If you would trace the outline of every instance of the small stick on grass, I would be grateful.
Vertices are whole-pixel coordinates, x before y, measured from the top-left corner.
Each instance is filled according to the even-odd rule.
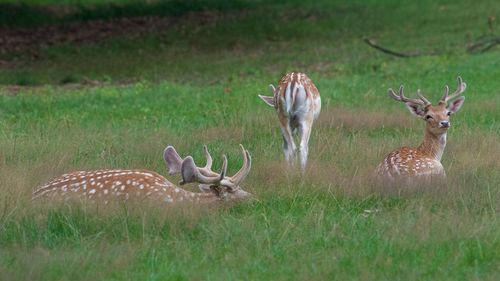
[[[405,53],[391,50],[381,46],[377,44],[372,40],[364,37],[363,41],[370,46],[384,53],[394,56],[404,58],[409,58],[414,57],[425,56],[436,55],[436,53]]]
[[[487,37],[479,40],[479,42],[474,43],[467,47],[467,52],[471,54],[482,53],[488,51],[497,45],[500,45],[500,37]]]

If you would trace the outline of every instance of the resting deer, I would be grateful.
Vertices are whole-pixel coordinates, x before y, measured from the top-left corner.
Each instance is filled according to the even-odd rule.
[[[451,114],[456,113],[464,103],[465,97],[460,95],[466,90],[466,85],[459,76],[457,89],[453,94],[449,95],[449,88],[445,85],[445,91],[437,106],[433,106],[418,90],[419,99],[411,99],[404,96],[402,85],[399,90],[399,95],[396,94],[393,89],[388,89],[388,95],[397,101],[404,102],[410,112],[426,121],[425,137],[421,145],[415,148],[404,147],[390,153],[378,166],[375,173],[381,178],[386,180],[420,178],[429,178],[434,176],[445,178],[446,176],[444,169],[440,161],[444,151],[447,139],[447,132],[451,124],[449,120]]]
[[[205,145],[204,147],[205,155],[207,159],[207,165],[202,168],[196,166],[192,157],[188,156],[182,160],[173,147],[169,146],[165,149],[164,156],[171,174],[181,174],[182,178],[178,185],[195,182],[200,184],[200,189],[204,192],[191,192],[178,187],[156,172],[144,170],[113,170],[79,171],[63,175],[36,189],[33,194],[33,200],[41,197],[60,198],[67,198],[71,197],[102,200],[107,203],[109,199],[117,197],[126,200],[133,197],[141,199],[147,198],[172,203],[184,201],[197,202],[211,202],[229,199],[243,199],[251,196],[251,194],[241,189],[240,184],[250,172],[251,166],[251,157],[249,152],[241,145],[244,159],[242,168],[232,177],[226,176],[227,159],[224,154],[221,172],[217,173],[211,170],[212,159]]]
[[[293,138],[293,134],[298,128],[300,136],[300,148],[299,146],[301,170],[305,172],[308,154],[308,144],[313,123],[319,116],[321,108],[321,100],[319,91],[310,79],[305,74],[292,72],[282,77],[276,89],[272,84],[268,87],[274,96],[265,96],[259,95],[260,98],[269,105],[275,108],[277,112],[284,142],[283,147],[285,158],[290,167],[295,164],[296,145]]]

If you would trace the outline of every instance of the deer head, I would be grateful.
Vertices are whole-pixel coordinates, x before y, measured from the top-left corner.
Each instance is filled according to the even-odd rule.
[[[243,181],[250,171],[251,167],[251,157],[249,152],[240,144],[243,156],[243,166],[234,176],[226,176],[227,164],[227,157],[223,154],[223,163],[220,174],[211,170],[212,162],[212,158],[206,146],[203,147],[207,163],[204,167],[197,167],[192,156],[187,156],[183,161],[172,146],[166,147],[164,154],[164,158],[169,170],[169,174],[173,175],[180,173],[182,178],[178,185],[196,182],[199,183],[199,189],[204,192],[211,192],[221,198],[242,199],[252,195],[245,191],[240,187],[240,183]]]
[[[466,90],[466,83],[463,82],[461,77],[457,77],[458,83],[457,89],[453,94],[449,95],[449,87],[445,85],[445,93],[436,106],[432,105],[418,90],[417,94],[419,98],[417,99],[411,99],[404,96],[403,86],[400,86],[399,93],[397,95],[391,87],[388,91],[388,96],[400,102],[404,102],[410,112],[416,116],[421,117],[427,124],[427,130],[436,135],[445,133],[451,125],[449,120],[450,116],[458,111],[464,103],[465,97],[460,95]],[[452,102],[448,104],[451,100]]]

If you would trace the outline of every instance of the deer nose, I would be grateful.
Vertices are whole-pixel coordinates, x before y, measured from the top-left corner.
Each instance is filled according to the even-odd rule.
[[[441,127],[446,128],[448,128],[450,125],[449,121],[442,121],[440,122],[441,126]]]

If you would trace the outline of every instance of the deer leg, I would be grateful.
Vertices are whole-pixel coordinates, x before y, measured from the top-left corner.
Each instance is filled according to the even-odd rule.
[[[285,159],[290,167],[294,167],[295,158],[295,154],[296,146],[293,139],[292,131],[288,123],[284,126],[282,126],[283,146],[283,150],[285,157]]]
[[[300,155],[300,159],[301,169],[303,173],[305,172],[306,164],[307,164],[308,152],[308,144],[311,132],[312,122],[312,116],[311,118],[307,118],[307,119],[300,122],[300,145],[299,149]]]

